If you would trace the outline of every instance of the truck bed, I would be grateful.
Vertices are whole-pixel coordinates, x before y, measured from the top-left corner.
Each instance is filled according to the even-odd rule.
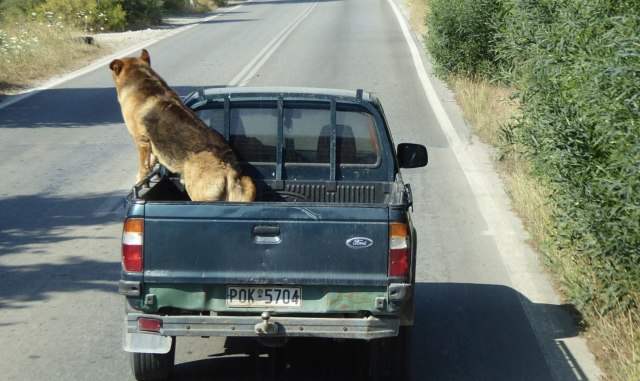
[[[354,203],[377,204],[391,204],[403,202],[399,194],[405,191],[396,189],[398,183],[386,182],[354,182],[342,181],[338,182],[302,180],[259,180],[253,179],[257,189],[256,202],[299,202],[322,203]],[[150,202],[157,201],[191,201],[183,185],[177,177],[165,177],[159,181],[151,183],[149,187],[135,187],[129,199],[140,198]]]

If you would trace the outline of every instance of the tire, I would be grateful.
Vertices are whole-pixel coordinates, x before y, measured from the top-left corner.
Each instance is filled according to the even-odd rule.
[[[133,374],[138,381],[149,381],[168,380],[171,376],[173,372],[175,356],[176,338],[172,336],[172,345],[170,351],[165,354],[141,353],[130,353],[132,369]]]
[[[367,379],[370,381],[410,381],[411,359],[411,350],[412,326],[401,326],[399,330],[398,336],[389,338],[371,340],[367,345],[367,353],[368,357],[367,366]]]

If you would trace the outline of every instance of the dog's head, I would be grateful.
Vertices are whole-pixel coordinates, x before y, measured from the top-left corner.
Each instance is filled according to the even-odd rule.
[[[120,59],[116,59],[111,62],[109,66],[116,84],[116,87],[119,89],[121,85],[129,75],[131,71],[132,73],[137,68],[139,69],[141,64],[142,65],[150,68],[150,58],[149,54],[147,50],[143,49],[140,57],[129,57]]]

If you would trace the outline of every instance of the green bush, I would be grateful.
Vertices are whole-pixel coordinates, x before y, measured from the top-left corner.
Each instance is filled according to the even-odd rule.
[[[632,308],[640,297],[640,76],[640,4],[638,0],[451,0],[430,0],[431,14],[425,19],[429,29],[426,46],[438,69],[448,73],[490,77],[508,82],[518,89],[521,119],[509,128],[511,143],[518,143],[534,164],[535,172],[553,191],[554,216],[550,239],[562,252],[572,254],[582,273],[570,281],[569,296],[585,311],[593,307],[602,312]]]
[[[26,14],[39,5],[47,1],[45,0],[4,0],[0,2],[0,8],[3,13],[8,10],[12,9],[16,9],[21,11]]]
[[[33,14],[44,20],[54,23],[61,23],[65,25],[73,25],[81,28],[85,30],[92,30],[99,22],[97,4],[95,1],[87,0],[49,0],[35,7]]]
[[[189,11],[190,5],[189,0],[164,0],[164,2],[163,6],[165,11],[172,13],[185,13]]]
[[[188,14],[208,12],[211,11],[211,0],[164,0],[164,9],[167,13],[178,14]]]
[[[102,18],[102,23],[107,31],[120,31],[124,30],[127,25],[126,13],[123,8],[119,0],[100,0],[98,8],[98,11],[104,15]]]
[[[0,4],[2,13],[14,19],[26,16],[51,25],[59,25],[74,26],[89,32],[103,30],[122,30],[126,24],[125,15],[118,0],[101,0],[99,5],[95,0],[8,0]]]
[[[425,20],[428,30],[426,38],[426,48],[440,71],[473,76],[490,76],[495,72],[497,67],[495,47],[495,38],[503,12],[502,0],[431,0],[429,4],[431,9]]]
[[[129,26],[135,28],[146,27],[152,25],[158,25],[161,23],[164,12],[164,0],[120,0],[121,5],[126,14],[126,18]]]
[[[536,166],[536,173],[551,184],[554,192],[555,213],[554,240],[559,247],[573,251],[577,262],[590,265],[583,268],[583,279],[595,278],[595,284],[585,282],[568,290],[578,304],[594,306],[602,312],[630,307],[637,296],[640,277],[640,108],[640,8],[637,1],[611,0],[594,1],[532,0],[513,0],[505,17],[502,31],[497,38],[501,61],[509,63],[511,77],[519,87],[522,116],[521,123],[512,127],[516,137],[525,148]]]

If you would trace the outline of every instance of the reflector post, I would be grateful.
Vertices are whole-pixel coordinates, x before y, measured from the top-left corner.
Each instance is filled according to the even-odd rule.
[[[146,318],[139,318],[138,321],[138,329],[141,331],[147,331],[160,333],[161,332],[163,327],[163,323],[162,320],[158,319]]]

